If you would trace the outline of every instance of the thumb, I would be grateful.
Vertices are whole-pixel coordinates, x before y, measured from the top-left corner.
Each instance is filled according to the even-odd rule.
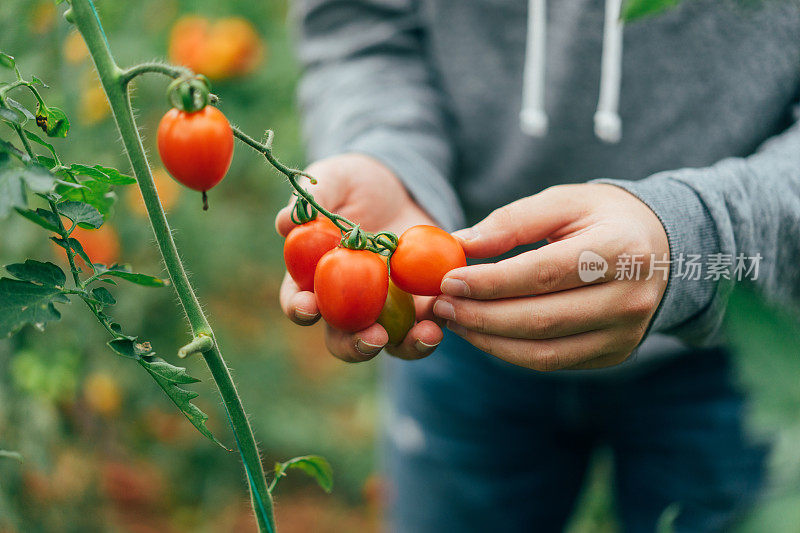
[[[477,258],[495,257],[518,246],[534,243],[560,233],[565,228],[585,212],[575,193],[575,189],[569,186],[555,186],[547,189],[535,195],[520,199],[495,210],[484,219],[473,226],[453,233],[460,242],[467,256]]]
[[[317,183],[313,185],[307,177],[300,176],[298,180],[301,186],[313,195],[314,199],[327,210],[335,212],[339,209],[346,193],[346,188],[342,183],[342,179],[346,179],[346,174],[342,170],[335,158],[317,161],[305,169],[307,173],[315,178]],[[295,226],[291,219],[292,210],[296,200],[293,195],[287,206],[280,210],[275,219],[276,231],[284,238]]]

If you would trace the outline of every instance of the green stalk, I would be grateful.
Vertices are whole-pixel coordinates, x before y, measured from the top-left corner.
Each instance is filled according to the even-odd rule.
[[[155,187],[140,135],[136,125],[126,87],[131,78],[131,71],[123,72],[115,62],[91,0],[71,0],[71,12],[67,19],[73,21],[84,38],[111,106],[115,120],[140,189],[156,239],[168,272],[186,314],[194,335],[204,334],[214,339],[213,332],[190,283],[180,258],[166,217]],[[225,404],[236,440],[241,452],[251,491],[251,497],[258,521],[260,531],[275,532],[272,498],[267,487],[263,468],[253,433],[230,373],[215,341],[213,348],[203,354]]]

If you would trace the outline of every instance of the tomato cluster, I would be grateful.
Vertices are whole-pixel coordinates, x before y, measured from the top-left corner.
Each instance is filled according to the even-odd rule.
[[[465,255],[458,241],[448,233],[436,227],[423,225],[412,227],[402,234],[388,264],[383,256],[368,250],[355,250],[339,245],[341,233],[330,220],[318,218],[293,228],[288,235],[284,247],[284,257],[287,270],[301,290],[314,292],[321,315],[326,322],[335,328],[350,332],[357,332],[377,322],[387,330],[390,345],[400,344],[416,319],[412,294],[430,296],[438,295],[442,279],[448,271],[466,265]]]

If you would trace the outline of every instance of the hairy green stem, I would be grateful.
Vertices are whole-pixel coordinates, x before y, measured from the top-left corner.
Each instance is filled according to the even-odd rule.
[[[169,275],[191,326],[194,336],[203,333],[213,338],[213,332],[190,283],[180,258],[154,184],[151,172],[133,114],[126,86],[132,77],[130,71],[122,71],[114,61],[91,0],[71,0],[71,13],[67,18],[73,20],[85,40],[109,101],[128,156],[139,186],[154,233]],[[240,449],[250,486],[252,499],[260,531],[275,532],[272,499],[267,486],[263,468],[253,433],[227,366],[215,342],[214,348],[202,354],[217,385],[228,413],[235,438]]]

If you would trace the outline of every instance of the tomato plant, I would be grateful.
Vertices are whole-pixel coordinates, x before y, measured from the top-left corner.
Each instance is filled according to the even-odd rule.
[[[233,135],[231,127],[225,115],[215,107],[207,105],[198,111],[186,111],[174,108],[166,113],[159,124],[157,135],[158,150],[163,163],[169,172],[177,181],[190,188],[202,192],[205,200],[205,192],[217,185],[225,176],[231,164],[233,153]],[[204,200],[204,210],[208,205]]]
[[[314,275],[318,263],[325,254],[337,246],[341,238],[341,231],[327,218],[321,216],[297,226],[290,231],[284,243],[284,259],[287,270],[302,291],[314,291]]]
[[[391,277],[398,287],[412,294],[430,296],[440,295],[440,285],[445,274],[453,269],[466,266],[465,254],[460,244],[452,235],[437,227],[426,225],[418,225],[408,229],[399,238],[396,249],[391,257]]]
[[[325,321],[332,326],[343,331],[356,332],[375,323],[379,316],[386,300],[389,284],[388,270],[384,258],[368,250],[356,250],[343,247],[338,247],[326,253],[318,263],[314,279],[314,289],[320,313]]]
[[[389,339],[388,343],[394,346],[399,345],[413,326],[415,322],[415,309],[413,297],[390,281],[386,300],[377,321],[387,331]]]

